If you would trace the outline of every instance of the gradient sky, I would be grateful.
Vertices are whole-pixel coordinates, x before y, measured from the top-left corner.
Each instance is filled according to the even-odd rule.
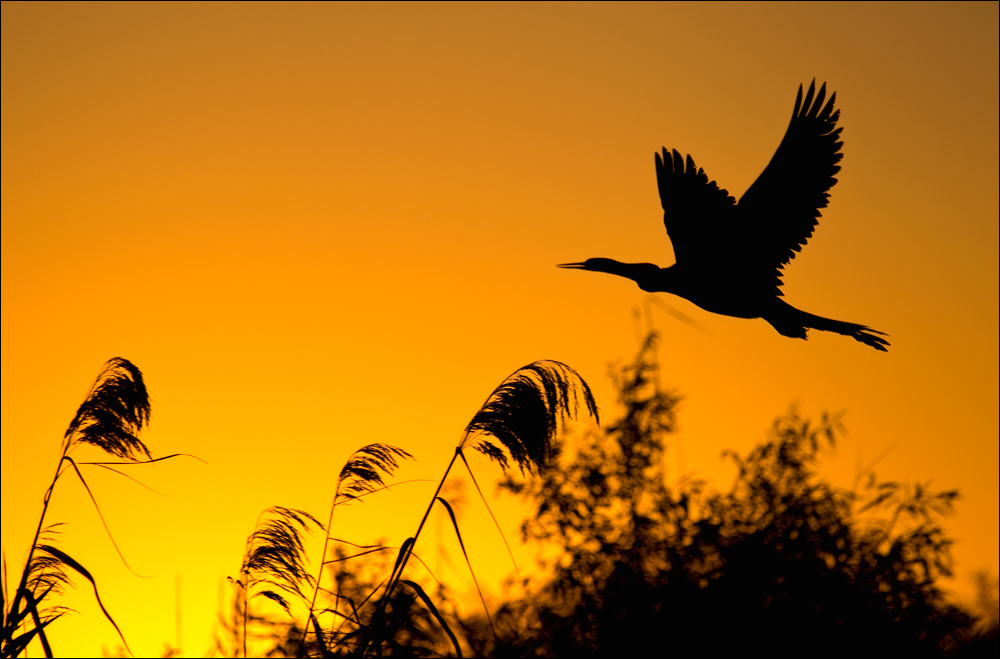
[[[215,614],[259,512],[271,504],[302,508],[325,519],[336,475],[350,452],[371,441],[398,444],[418,457],[398,478],[438,478],[470,417],[507,373],[538,358],[564,360],[589,380],[608,419],[616,413],[607,362],[634,355],[646,295],[627,280],[553,267],[593,256],[671,264],[657,193],[652,153],[663,146],[691,154],[713,179],[738,198],[767,164],[785,131],[799,83],[827,81],[842,112],[844,166],[815,236],[786,271],[785,300],[809,312],[872,326],[891,335],[885,355],[843,336],[814,332],[807,342],[780,337],[767,323],[714,316],[668,294],[659,297],[709,328],[701,333],[653,307],[664,380],[684,396],[668,466],[728,487],[733,472],[718,457],[724,448],[746,451],[795,400],[807,416],[844,409],[849,436],[824,457],[824,475],[847,487],[859,466],[880,457],[877,474],[963,493],[948,530],[956,539],[956,597],[970,598],[974,570],[998,571],[998,4],[672,4],[25,4],[4,2],[2,14],[2,545],[16,582],[64,431],[105,359],[123,355],[143,370],[151,393],[154,423],[144,438],[157,455],[182,452],[199,455],[130,471],[167,498],[110,473],[87,473],[121,549],[142,580],[121,565],[80,485],[68,477],[58,485],[48,521],[67,521],[60,545],[96,574],[103,599],[139,656],[177,642],[175,594],[179,591],[184,653],[206,652]],[[359,543],[382,537],[396,544],[412,533],[433,484],[417,483],[348,511],[338,531]],[[80,578],[65,602],[81,611],[51,628],[57,654],[95,654],[118,643]],[[470,497],[462,519],[491,593],[509,570],[482,506]],[[521,510],[498,500],[502,526],[515,538]],[[482,458],[473,465],[487,483],[500,473]],[[463,593],[469,578],[446,569],[445,579]]]

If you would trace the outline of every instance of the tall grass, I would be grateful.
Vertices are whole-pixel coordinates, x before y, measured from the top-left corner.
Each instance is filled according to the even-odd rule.
[[[950,574],[949,541],[937,519],[951,510],[957,494],[878,480],[867,470],[852,491],[839,490],[818,479],[813,467],[818,451],[841,431],[836,415],[813,425],[793,412],[776,423],[769,438],[745,456],[727,452],[739,474],[730,492],[710,493],[701,482],[685,480],[668,487],[663,469],[665,438],[674,430],[677,396],[660,388],[652,336],[634,362],[614,377],[626,415],[603,430],[591,430],[570,461],[552,469],[560,450],[556,432],[583,407],[596,419],[598,411],[588,384],[566,364],[542,360],[518,369],[493,390],[468,424],[412,535],[398,547],[354,544],[333,534],[335,510],[400,484],[388,482],[411,453],[389,444],[368,444],[353,453],[339,472],[326,525],[308,512],[284,507],[266,508],[248,538],[237,578],[231,654],[247,656],[250,638],[273,640],[267,656],[435,656],[464,653],[454,628],[460,628],[473,654],[630,654],[668,637],[678,653],[729,654],[740,651],[780,654],[829,648],[934,654],[986,648],[985,656],[995,656],[995,627],[972,644],[963,636],[972,619],[945,602],[936,580]],[[478,450],[506,472],[513,462],[527,479],[504,481],[507,490],[534,498],[538,512],[524,527],[525,536],[562,545],[563,552],[542,588],[499,609],[499,634],[480,590],[486,622],[461,618],[443,606],[443,587],[433,599],[406,570],[433,507],[440,504],[449,517],[477,590],[479,586],[453,508],[444,493],[459,459],[483,497],[465,450]],[[77,574],[90,582],[99,608],[129,650],[123,634],[101,601],[95,575],[57,545],[62,523],[46,520],[56,485],[67,472],[75,475],[98,506],[83,474],[87,466],[109,469],[177,457],[154,458],[138,436],[150,419],[149,397],[140,370],[118,357],[105,365],[64,434],[61,452],[13,600],[7,596],[4,560],[2,657],[19,656],[37,639],[46,657],[54,656],[47,629],[69,610],[53,602]],[[253,613],[249,603],[258,597],[276,603],[288,616],[283,622]],[[316,573],[309,571],[306,536],[319,530],[325,533]],[[70,454],[85,444],[99,448],[117,460],[81,463]],[[862,644],[869,627],[884,636],[878,644]]]
[[[69,610],[50,602],[71,583],[70,573],[75,573],[91,583],[98,606],[128,649],[124,636],[100,598],[96,579],[81,563],[55,545],[61,523],[46,525],[46,518],[56,485],[64,474],[71,473],[79,479],[93,502],[110,538],[114,542],[97,502],[81,470],[81,466],[96,466],[120,473],[114,466],[155,462],[176,456],[155,459],[139,437],[141,431],[150,421],[151,409],[148,392],[141,371],[126,359],[115,357],[105,364],[65,432],[53,477],[43,496],[41,513],[13,599],[8,598],[5,559],[3,581],[3,628],[0,640],[0,657],[12,657],[21,654],[34,639],[40,641],[45,657],[53,657],[53,652],[46,629]],[[107,462],[78,462],[70,454],[84,444],[96,447],[119,460]]]
[[[556,361],[538,361],[516,370],[497,387],[471,419],[412,536],[397,548],[374,545],[355,545],[332,535],[334,514],[337,508],[391,487],[385,483],[402,460],[413,457],[403,449],[385,444],[370,444],[353,453],[339,474],[326,527],[306,512],[272,507],[249,537],[239,580],[235,580],[242,593],[242,651],[246,657],[248,602],[258,596],[273,600],[291,615],[288,594],[301,602],[306,610],[304,625],[295,627],[301,638],[296,648],[297,656],[348,654],[358,657],[402,650],[394,639],[399,634],[429,638],[429,624],[435,624],[456,655],[462,656],[461,644],[437,604],[418,582],[404,577],[410,558],[418,558],[414,551],[433,506],[442,505],[448,514],[474,581],[475,577],[454,511],[441,492],[456,462],[460,459],[479,488],[464,451],[472,448],[498,463],[505,472],[513,461],[524,474],[544,471],[553,455],[555,435],[567,419],[576,417],[581,403],[596,419],[597,407],[589,386],[571,367]],[[344,593],[339,576],[329,588],[323,585],[325,570],[349,560],[393,549],[398,552],[389,574],[377,580],[363,593],[356,587]],[[317,577],[305,572],[303,534],[315,526],[326,531]],[[350,556],[343,550],[345,544],[356,551]],[[336,543],[336,549],[330,557],[330,547]],[[311,588],[311,598],[303,594]],[[403,651],[414,652],[412,645]]]
[[[331,543],[342,542],[331,535],[336,508],[359,500],[366,496],[389,487],[385,482],[399,465],[399,460],[413,458],[407,451],[391,445],[377,443],[364,446],[353,453],[339,472],[328,520],[325,526],[308,512],[280,507],[272,507],[263,512],[247,541],[239,578],[232,580],[239,590],[238,604],[242,621],[240,636],[243,656],[247,656],[249,602],[256,597],[263,597],[277,603],[290,617],[294,617],[289,597],[303,605],[307,612],[299,639],[297,652],[302,653],[308,648],[316,648],[324,655],[344,641],[345,634],[338,634],[337,618],[352,619],[350,614],[344,615],[338,607],[339,593],[321,587],[326,566],[345,558],[325,561]],[[318,573],[315,579],[308,571],[303,534],[311,532],[315,527],[326,532]],[[317,611],[317,604],[320,591],[335,596],[334,606]],[[334,622],[326,632],[320,619],[323,613],[334,613]],[[387,548],[382,547],[363,547],[360,556]]]
[[[339,474],[328,521],[321,562],[309,606],[305,628],[310,629],[315,635],[316,642],[323,648],[328,648],[328,641],[322,630],[322,626],[316,615],[317,598],[321,590],[322,575],[325,567],[329,564],[326,559],[328,547],[335,539],[331,536],[333,525],[333,517],[337,506],[348,504],[376,491],[387,488],[383,477],[392,475],[397,467],[399,459],[412,459],[412,455],[404,450],[388,444],[371,444],[356,451],[347,461]],[[340,593],[334,590],[334,607],[330,612],[346,620],[350,620],[352,616],[341,613],[339,609]],[[362,547],[361,556],[382,550],[382,547]],[[330,642],[337,643],[337,632],[341,628],[339,624],[335,627],[331,627]]]
[[[287,613],[292,614],[287,596],[294,596],[304,600],[303,586],[311,585],[313,580],[306,568],[302,533],[310,531],[310,524],[324,530],[323,524],[306,511],[273,506],[262,513],[265,518],[262,524],[259,520],[255,529],[247,539],[245,552],[240,571],[241,578],[234,582],[242,591],[242,643],[243,655],[247,656],[247,628],[249,601],[252,597],[261,596],[278,603]]]
[[[431,600],[416,583],[401,578],[434,505],[438,502],[446,507],[468,564],[468,558],[454,514],[447,502],[438,496],[456,462],[460,457],[482,497],[482,492],[464,453],[464,449],[474,449],[500,464],[505,471],[509,465],[507,454],[523,472],[543,471],[547,466],[553,451],[553,442],[560,425],[568,418],[575,418],[581,397],[588,412],[597,419],[598,413],[596,402],[588,385],[574,369],[560,362],[544,360],[526,365],[508,376],[489,396],[467,425],[464,434],[442,476],[413,536],[405,540],[366,634],[352,653],[356,656],[365,656],[371,652],[378,653],[386,629],[385,612],[397,587],[403,584],[414,590],[430,606]],[[450,637],[454,638],[453,632],[441,621]],[[483,599],[483,605],[489,618],[489,612]],[[456,654],[461,652],[455,642]]]

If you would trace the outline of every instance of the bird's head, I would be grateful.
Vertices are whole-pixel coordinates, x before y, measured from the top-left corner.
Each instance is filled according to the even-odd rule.
[[[616,274],[620,266],[627,265],[611,259],[605,258],[590,258],[583,262],[558,264],[557,267],[571,269],[578,269]]]
[[[643,290],[652,290],[660,277],[661,269],[656,265],[649,263],[623,263],[609,258],[591,258],[583,262],[558,264],[558,267],[570,269],[578,269],[612,274],[631,279],[637,283]]]

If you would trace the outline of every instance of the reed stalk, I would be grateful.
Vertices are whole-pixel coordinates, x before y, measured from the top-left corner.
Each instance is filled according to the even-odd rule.
[[[578,400],[581,396],[591,416],[598,417],[597,406],[589,387],[576,371],[561,362],[542,360],[513,371],[490,395],[466,427],[465,432],[442,476],[414,535],[404,542],[365,636],[352,655],[364,657],[370,648],[381,643],[379,635],[383,626],[385,611],[399,582],[432,509],[452,468],[459,457],[468,465],[463,452],[463,448],[473,448],[500,464],[504,471],[508,465],[507,454],[516,462],[521,470],[540,471],[546,468],[551,457],[555,434],[567,417],[576,417]],[[492,437],[506,449],[506,453],[485,437]]]

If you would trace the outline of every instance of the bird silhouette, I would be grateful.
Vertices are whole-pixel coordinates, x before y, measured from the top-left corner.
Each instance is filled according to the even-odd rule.
[[[796,309],[781,299],[782,270],[811,237],[840,170],[842,129],[836,126],[840,111],[834,110],[835,92],[824,106],[826,84],[816,93],[814,80],[804,98],[800,84],[789,128],[769,164],[738,202],[697,167],[689,154],[685,160],[677,150],[655,153],[656,172],[665,226],[674,249],[676,263],[664,269],[650,263],[624,263],[606,258],[592,258],[583,262],[562,264],[558,267],[609,273],[634,280],[643,291],[673,293],[710,312],[741,318],[763,318],[784,336],[805,339],[808,328],[845,334],[880,351],[887,351],[886,335],[863,325],[828,319]]]

